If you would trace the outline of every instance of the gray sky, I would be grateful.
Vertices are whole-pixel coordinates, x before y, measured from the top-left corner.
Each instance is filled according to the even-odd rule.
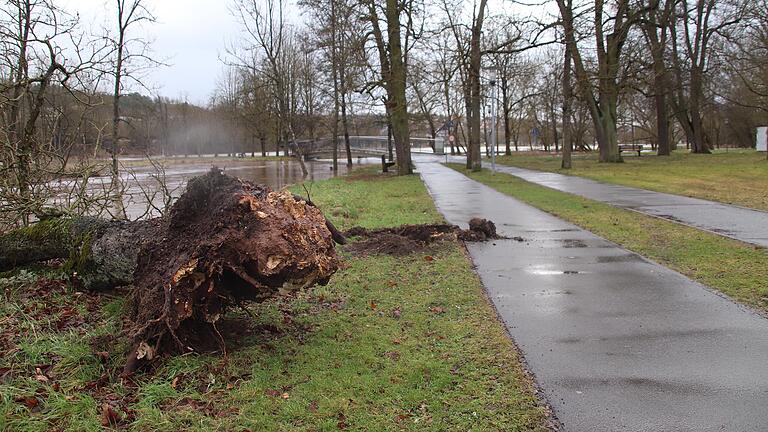
[[[141,35],[148,35],[153,41],[152,47],[155,57],[168,63],[169,67],[162,67],[150,73],[147,81],[162,95],[175,98],[186,98],[191,102],[198,104],[206,104],[214,88],[222,67],[219,56],[224,55],[226,47],[236,40],[239,29],[236,19],[231,16],[229,9],[230,0],[147,0],[147,5],[159,21],[154,24],[147,24],[135,30]],[[79,11],[83,25],[96,31],[115,20],[111,16],[115,8],[113,0],[59,0],[58,4],[70,11]]]
[[[207,104],[223,68],[219,58],[225,56],[227,47],[238,43],[240,28],[236,18],[230,12],[231,0],[145,0],[146,5],[158,20],[153,24],[146,24],[133,30],[132,36],[147,36],[153,41],[152,46],[155,58],[170,65],[152,70],[144,81],[156,93],[169,97],[187,100],[200,105]],[[114,27],[116,19],[115,0],[55,0],[56,4],[71,12],[78,11],[83,27],[89,28],[96,34],[102,34],[104,26]],[[495,14],[509,12],[520,7],[501,0],[489,0],[489,9]],[[303,20],[298,9],[291,0],[286,15],[287,21],[297,24]],[[534,8],[541,14],[552,7],[550,3],[545,7]],[[465,7],[471,8],[471,1],[466,1]]]

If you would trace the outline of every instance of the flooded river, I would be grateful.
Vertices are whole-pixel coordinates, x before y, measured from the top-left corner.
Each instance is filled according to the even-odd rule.
[[[129,219],[135,219],[143,217],[158,216],[169,194],[175,199],[183,193],[185,185],[189,179],[204,174],[214,165],[228,174],[259,184],[264,184],[276,190],[306,180],[310,181],[327,179],[334,176],[330,161],[317,161],[305,162],[309,173],[305,180],[298,161],[288,160],[283,161],[251,159],[236,160],[225,158],[213,160],[195,161],[193,157],[164,163],[164,170],[158,170],[150,166],[140,166],[127,169],[122,176],[124,188],[124,203]],[[88,187],[91,196],[97,196],[110,188],[111,180],[108,175],[89,178]],[[353,168],[365,164],[378,162],[378,159],[357,158]],[[348,171],[345,163],[339,163],[339,172],[335,175],[345,175]],[[59,196],[56,201],[71,200],[71,197]]]

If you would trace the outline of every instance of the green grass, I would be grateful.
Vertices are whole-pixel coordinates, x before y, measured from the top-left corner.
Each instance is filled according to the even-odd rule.
[[[575,154],[572,170],[560,170],[560,156],[534,154],[517,154],[499,157],[498,162],[504,164],[526,168],[579,176],[606,182],[734,204],[768,211],[768,163],[765,153],[758,153],[753,150],[729,150],[708,155],[692,154],[683,151],[679,151],[668,157],[645,155],[641,157],[625,156],[623,164],[608,164],[598,163],[596,154]]]
[[[124,427],[134,430],[258,431],[413,430],[510,431],[545,430],[546,413],[538,402],[515,349],[487,300],[462,246],[448,242],[425,254],[398,257],[380,256],[361,258],[347,256],[348,268],[340,271],[326,287],[318,287],[291,298],[250,307],[257,321],[246,320],[251,331],[228,356],[187,356],[164,359],[154,373],[138,376],[133,384],[116,378],[124,354],[122,343],[90,343],[119,332],[121,314],[127,303],[121,298],[56,292],[48,296],[24,296],[37,277],[26,272],[17,272],[13,278],[0,279],[6,299],[0,305],[0,323],[9,353],[0,358],[0,430],[41,431],[55,429],[78,431],[100,430],[104,403],[112,404]],[[418,177],[376,177],[371,170],[349,177],[314,183],[311,198],[322,208],[334,211],[333,220],[342,228],[358,225],[372,227],[442,221]],[[74,307],[87,316],[86,323],[58,330],[62,308]],[[39,399],[39,405],[32,410],[17,398]],[[87,304],[98,303],[98,311],[88,314]],[[43,381],[34,377],[38,366],[42,366]],[[87,386],[106,376],[102,387]],[[107,359],[100,359],[97,351],[109,351]]]
[[[530,183],[513,176],[484,170],[478,173],[468,172],[461,164],[449,164],[452,168],[497,190],[577,225],[641,255],[649,258],[719,291],[738,301],[768,313],[768,250],[656,218],[617,208],[595,201]]]

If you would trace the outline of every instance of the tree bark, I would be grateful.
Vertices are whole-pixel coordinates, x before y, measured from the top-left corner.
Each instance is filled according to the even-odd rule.
[[[502,105],[502,110],[504,130],[505,151],[505,155],[510,156],[511,154],[511,137],[510,112],[511,110],[509,98],[509,80],[505,70],[501,75]]]
[[[388,82],[388,103],[397,157],[398,175],[412,174],[412,167],[410,149],[410,143],[409,118],[407,108],[406,90],[407,66],[404,61],[401,41],[400,4],[397,0],[386,0],[386,12],[390,70]]]
[[[478,11],[473,23],[470,44],[470,52],[469,71],[470,107],[471,115],[468,120],[469,128],[469,141],[467,151],[468,168],[475,172],[480,171],[482,167],[480,143],[481,139],[481,70],[482,60],[481,45],[482,28],[484,19],[487,0],[481,0],[479,4]]]
[[[569,46],[566,44],[564,51],[564,62],[562,84],[563,88],[562,123],[563,150],[561,168],[568,169],[572,169],[572,157],[573,141],[571,127],[572,104],[573,100],[573,92],[571,78],[571,66],[572,58]],[[570,38],[574,36],[570,34],[565,37]]]

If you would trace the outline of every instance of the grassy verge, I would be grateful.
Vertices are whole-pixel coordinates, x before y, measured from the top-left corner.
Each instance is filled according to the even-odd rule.
[[[716,289],[743,303],[768,313],[768,250],[759,248],[692,228],[625,210],[530,183],[513,176],[499,173],[493,174],[486,170],[478,173],[467,172],[460,164],[450,164],[452,168],[501,192],[562,218],[639,254],[658,262],[708,286]]]
[[[768,211],[768,162],[764,153],[758,153],[753,150],[741,150],[702,155],[678,152],[669,157],[660,157],[649,155],[640,157],[626,156],[624,164],[598,164],[596,154],[574,155],[574,167],[570,170],[560,170],[560,156],[520,154],[499,157],[498,161],[504,164],[526,168],[585,177],[605,182],[700,198],[744,206]]]
[[[0,430],[101,430],[103,424],[134,430],[266,431],[397,430],[544,430],[545,413],[533,395],[532,383],[525,375],[513,346],[484,296],[481,285],[460,244],[444,244],[429,252],[430,260],[419,254],[403,257],[347,257],[349,266],[324,287],[319,287],[292,298],[251,307],[256,322],[233,313],[241,341],[227,356],[184,356],[163,360],[153,374],[122,382],[117,378],[124,348],[112,338],[121,328],[120,314],[127,302],[120,296],[74,294],[63,282],[40,282],[37,275],[21,272],[0,281],[5,298],[0,305],[0,347],[6,353],[0,360]],[[441,220],[418,177],[388,178],[367,174],[314,183],[311,198],[332,216],[341,228],[357,225],[376,227]]]

